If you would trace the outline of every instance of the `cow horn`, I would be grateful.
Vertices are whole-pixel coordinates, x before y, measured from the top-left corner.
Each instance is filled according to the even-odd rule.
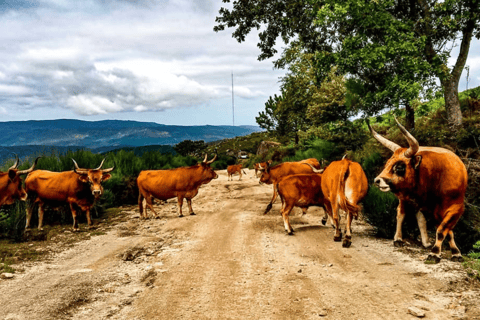
[[[37,163],[39,158],[40,158],[42,157],[37,157],[34,162],[34,163],[31,168],[25,170],[17,171],[17,175],[27,174],[33,171]]]
[[[209,161],[206,162],[206,164],[210,164],[214,162],[217,158],[217,154],[215,154],[214,158]]]
[[[81,175],[85,175],[88,174],[88,170],[79,168],[78,165],[74,159],[72,157],[72,160],[74,164],[74,172]]]
[[[115,161],[114,160],[114,164],[112,168],[104,169],[103,168],[102,173],[108,173],[114,170],[116,167]],[[103,160],[102,163],[103,165]]]
[[[347,158],[347,154],[345,154],[342,158],[342,160],[346,159]]]
[[[372,128],[369,123],[369,119],[365,119],[366,122],[370,131],[374,138],[384,146],[391,150],[393,152],[394,152],[401,147],[395,143],[385,138],[380,135],[374,130]]]
[[[323,173],[324,169],[317,169],[314,167],[309,163],[302,163],[305,164],[311,167],[312,171],[315,173]]]
[[[17,154],[16,153],[12,153],[15,155],[16,159],[15,163],[9,168],[9,170],[16,169],[17,169],[17,168],[19,164],[19,159]]]
[[[208,154],[205,154],[205,159],[204,157],[203,163],[206,163],[207,162]]]
[[[409,148],[405,151],[404,155],[406,158],[410,158],[414,156],[417,153],[419,149],[419,144],[417,140],[400,124],[396,117],[395,116],[395,120],[397,124],[397,125],[409,144]]]
[[[94,169],[96,170],[100,170],[101,169],[106,158],[104,158],[98,168]]]

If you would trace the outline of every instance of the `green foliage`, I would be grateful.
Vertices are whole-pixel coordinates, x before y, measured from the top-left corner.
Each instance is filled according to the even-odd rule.
[[[25,226],[26,221],[25,218],[26,214],[25,207],[25,203],[17,201],[15,204],[0,207],[0,237],[4,237],[12,239],[17,242],[21,240]]]
[[[174,150],[181,155],[184,156],[190,155],[191,156],[201,156],[201,154],[205,152],[207,146],[203,140],[195,141],[189,140],[185,140],[181,142],[174,146]]]
[[[367,195],[363,200],[364,214],[365,220],[375,228],[377,236],[387,238],[393,238],[396,226],[396,209],[398,205],[398,198],[391,193],[385,193],[373,186],[369,188]]]
[[[341,151],[336,147],[334,143],[320,139],[315,138],[305,142],[305,148],[302,150],[297,150],[294,156],[287,157],[284,161],[299,161],[305,159],[311,158],[315,158],[321,162],[326,161],[330,162],[336,160],[340,157],[342,150]]]

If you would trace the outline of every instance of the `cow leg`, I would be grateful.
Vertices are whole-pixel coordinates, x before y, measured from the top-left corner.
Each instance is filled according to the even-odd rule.
[[[273,191],[274,191],[272,199],[268,205],[267,206],[265,210],[264,214],[267,214],[272,208],[274,202],[275,202],[278,195],[278,193],[277,189],[276,184],[274,184]]]
[[[140,217],[140,219],[143,219],[147,217],[146,207],[145,202],[146,204],[146,200],[145,200],[143,195],[140,190],[138,200],[139,211]]]
[[[189,214],[192,215],[196,215],[193,210],[192,205],[192,200],[188,198],[186,198],[189,211]]]
[[[454,235],[452,230],[450,230],[448,234],[449,236],[449,243],[451,250],[452,256],[451,260],[455,262],[463,262],[464,260],[460,252],[460,251],[456,245],[454,239]]]
[[[461,258],[461,254],[454,241],[452,229],[456,224],[460,216],[463,211],[463,203],[459,204],[453,205],[445,211],[443,220],[438,227],[436,233],[436,240],[431,252],[427,258],[427,262],[438,263],[441,259],[441,250],[442,244],[446,236],[451,234],[450,243],[451,246],[453,242],[452,252],[455,256],[455,260],[456,260]]]
[[[324,216],[321,221],[323,225],[326,225],[328,218],[328,213],[325,207],[323,207],[324,215]]]
[[[88,208],[85,210],[86,214],[87,221],[88,227],[89,229],[93,228],[93,224],[91,220],[90,209],[91,208]]]
[[[405,205],[404,203],[401,199],[400,202],[397,208],[396,227],[396,232],[394,236],[394,245],[395,247],[399,247],[403,246],[404,243],[402,235],[402,228],[403,222],[405,218]]]
[[[332,211],[332,218],[335,229],[334,241],[336,242],[340,242],[342,239],[342,234],[341,230],[340,225],[339,208],[337,203],[335,201],[332,205],[331,203]]]
[[[422,244],[425,248],[429,248],[431,246],[429,242],[427,230],[427,223],[425,218],[422,212],[420,211],[418,211],[416,215],[418,226],[421,234]]]
[[[239,181],[240,181],[242,177],[242,173],[240,170],[239,175]]]
[[[347,248],[351,246],[351,225],[353,217],[353,215],[351,212],[347,211],[346,214],[347,218],[345,230],[345,238],[342,244],[343,247]]]
[[[183,203],[183,197],[179,196],[177,197],[178,205],[178,210],[179,214],[178,217],[183,217],[182,209]]]
[[[34,205],[33,201],[31,204],[27,203],[26,214],[26,225],[25,229],[27,230],[30,229],[31,218],[32,216]]]
[[[43,230],[43,225],[44,207],[44,203],[39,203],[38,210],[38,230]]]
[[[70,203],[70,206],[73,219],[73,231],[79,231],[77,217],[77,212],[75,208],[74,207],[73,203]],[[40,215],[40,205],[39,207],[39,217]],[[39,219],[40,221],[40,218]]]
[[[283,209],[282,211],[282,215],[284,222],[285,231],[286,231],[288,235],[293,235],[293,231],[294,232],[290,224],[289,219],[289,215],[294,206],[291,204],[286,204]]]
[[[146,208],[148,207],[153,213],[155,219],[158,218],[158,215],[154,209],[153,204],[152,197],[148,196],[146,197],[145,198],[146,205],[145,210],[145,218],[147,218],[147,212]]]

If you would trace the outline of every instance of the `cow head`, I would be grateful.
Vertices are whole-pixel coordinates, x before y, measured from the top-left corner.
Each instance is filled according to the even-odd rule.
[[[261,184],[266,183],[266,184],[270,184],[272,183],[271,178],[272,178],[270,172],[270,166],[272,162],[272,160],[270,160],[268,161],[263,163],[259,163],[260,179],[259,183]]]
[[[101,196],[103,192],[103,188],[101,183],[111,178],[110,172],[114,170],[115,166],[111,168],[107,169],[101,169],[105,160],[103,159],[99,167],[95,169],[85,169],[79,168],[75,160],[73,158],[74,168],[74,172],[78,174],[78,178],[81,182],[89,185],[91,191],[93,196],[97,198]]]
[[[391,141],[383,137],[373,130],[367,119],[367,124],[370,131],[376,140],[395,153],[392,156],[385,165],[384,169],[374,180],[374,182],[381,191],[386,192],[391,191],[395,193],[413,188],[415,185],[415,179],[416,171],[421,164],[422,158],[420,155],[416,155],[419,149],[419,145],[417,140],[395,119],[397,125],[409,144],[409,148],[403,148]]]
[[[5,204],[8,205],[13,204],[17,199],[25,201],[27,197],[27,194],[24,189],[21,181],[20,176],[27,174],[33,171],[40,157],[36,158],[35,162],[29,169],[25,170],[18,170],[19,160],[16,154],[16,161],[13,166],[9,168],[7,173],[0,173],[0,188],[2,196],[1,205]]]
[[[213,179],[217,179],[218,177],[217,173],[210,166],[210,164],[214,162],[217,158],[217,154],[215,154],[214,158],[207,162],[208,154],[206,154],[204,159],[199,165],[201,166],[202,170],[202,184],[207,184]]]

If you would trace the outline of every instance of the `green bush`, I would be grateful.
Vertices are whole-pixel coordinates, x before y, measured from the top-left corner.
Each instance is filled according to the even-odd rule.
[[[386,193],[381,191],[376,187],[371,186],[368,191],[367,195],[363,201],[363,212],[365,220],[375,228],[376,234],[377,236],[385,238],[393,238],[396,228],[396,209],[398,205],[398,198],[391,193]]]

